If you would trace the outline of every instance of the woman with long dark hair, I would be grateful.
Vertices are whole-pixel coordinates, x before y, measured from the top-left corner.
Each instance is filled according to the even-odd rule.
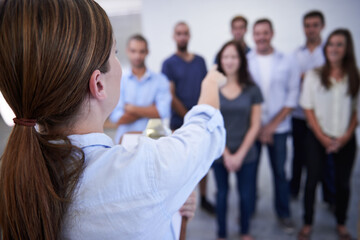
[[[221,158],[215,161],[213,165],[217,184],[216,211],[218,226],[218,239],[226,239],[226,222],[227,200],[229,186],[228,183],[228,177],[231,172],[235,172],[237,180],[237,185],[240,196],[239,202],[240,212],[240,222],[241,236],[243,240],[254,239],[249,235],[250,225],[250,219],[255,201],[256,155],[257,155],[254,143],[261,125],[261,103],[263,100],[260,90],[253,81],[248,71],[247,60],[241,46],[234,41],[230,41],[223,46],[217,56],[218,67],[219,71],[225,74],[227,78],[227,83],[220,89],[220,110],[224,118],[225,128],[227,133],[225,150]]]
[[[204,80],[198,106],[194,107],[186,116],[184,126],[172,135],[156,141],[145,137],[141,138],[136,150],[128,151],[119,145],[114,145],[111,139],[103,133],[103,124],[117,103],[120,92],[121,66],[116,57],[116,48],[111,25],[106,13],[94,0],[6,0],[0,2],[0,78],[0,90],[16,116],[14,126],[1,160],[0,179],[0,234],[3,239],[172,239],[171,218],[180,208],[202,177],[206,174],[214,159],[221,155],[225,140],[222,119],[219,109],[218,86],[217,80],[224,78],[220,73],[211,70]]]
[[[326,61],[324,66],[306,73],[302,92],[300,100],[300,104],[304,109],[308,125],[310,129],[306,140],[307,148],[307,174],[304,201],[304,225],[298,236],[298,240],[304,240],[309,239],[313,223],[315,195],[317,183],[322,179],[322,167],[326,160],[328,154],[332,154],[334,159],[335,169],[335,185],[336,189],[335,204],[335,213],[338,233],[341,240],[347,240],[351,238],[345,226],[347,212],[350,193],[350,178],[355,158],[356,148],[355,130],[357,123],[357,100],[360,80],[359,73],[356,66],[352,37],[349,31],[345,29],[337,29],[330,34],[324,47],[324,53]]]

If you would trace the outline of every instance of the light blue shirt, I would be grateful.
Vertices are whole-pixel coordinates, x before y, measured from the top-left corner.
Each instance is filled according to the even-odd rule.
[[[297,61],[297,63],[300,69],[301,74],[305,74],[306,72],[315,68],[320,67],[325,64],[325,59],[323,51],[323,48],[324,44],[322,44],[317,47],[311,53],[309,50],[306,46],[302,46],[295,50],[294,54]],[[292,112],[292,116],[296,118],[305,120],[305,115],[302,109],[299,104],[298,104],[297,108]],[[300,81],[300,91],[301,93],[302,85],[303,81]],[[300,95],[299,93],[299,97],[300,99]]]
[[[142,107],[146,107],[155,104],[161,119],[170,119],[171,103],[172,98],[170,91],[169,82],[166,77],[162,74],[155,73],[149,70],[147,70],[143,77],[139,80],[131,71],[128,73],[124,73],[121,80],[120,95],[119,101],[109,118],[112,122],[116,123],[124,113],[124,108],[125,104],[130,104]],[[117,132],[114,139],[115,143],[119,143],[121,137],[124,133],[134,131],[141,131],[145,130],[149,118],[141,118],[130,124],[123,124],[118,127]]]
[[[84,239],[89,240],[96,239],[120,239],[143,240],[155,239],[164,240],[174,239],[174,235],[171,225],[172,216],[179,210],[198,183],[208,171],[214,159],[218,158],[223,152],[225,145],[225,131],[222,117],[220,111],[207,105],[200,105],[191,109],[185,117],[184,125],[169,136],[155,140],[145,137],[140,137],[139,143],[134,150],[129,151],[120,145],[114,145],[112,139],[102,133],[95,133],[68,136],[72,143],[83,149],[85,156],[85,162],[86,166],[78,185],[77,191],[64,219],[64,224],[61,236],[62,239]]]
[[[287,56],[275,50],[274,51],[271,66],[271,71],[269,92],[266,94],[267,98],[264,101],[266,111],[263,111],[262,121],[262,125],[268,124],[284,107],[295,108],[297,104],[299,92],[299,84],[300,72],[293,56]],[[256,50],[251,50],[247,55],[249,70],[255,82],[261,87],[262,81],[260,72],[261,70],[258,62]],[[284,133],[291,130],[291,126],[290,115],[288,115],[278,126],[275,132],[278,133]]]

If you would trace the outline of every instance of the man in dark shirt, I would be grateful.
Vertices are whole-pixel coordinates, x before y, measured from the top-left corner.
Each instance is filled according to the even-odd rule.
[[[173,130],[180,128],[183,123],[183,119],[186,113],[195,105],[196,105],[200,94],[201,83],[207,72],[205,62],[203,58],[193,53],[188,52],[188,43],[190,39],[190,33],[189,26],[184,22],[178,22],[174,28],[174,33],[173,37],[177,46],[177,52],[164,61],[162,68],[162,72],[167,76],[170,81],[170,87],[172,95],[172,111],[170,123],[170,128]],[[210,213],[214,213],[214,207],[206,200],[206,175],[200,183],[201,201],[201,207]]]

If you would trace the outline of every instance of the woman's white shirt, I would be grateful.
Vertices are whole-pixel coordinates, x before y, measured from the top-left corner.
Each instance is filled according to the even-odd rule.
[[[328,90],[322,84],[320,75],[316,70],[308,71],[305,76],[302,92],[300,98],[300,106],[305,109],[312,109],[314,112],[318,123],[325,134],[331,137],[340,137],[344,135],[348,128],[353,112],[356,111],[357,100],[351,97],[348,93],[348,78],[346,75],[341,81],[337,81],[333,78],[330,78],[331,86]]]
[[[68,136],[73,144],[82,148],[85,154],[85,162],[86,166],[73,201],[65,217],[62,238],[71,239],[174,239],[174,234],[171,227],[171,219],[175,212],[179,210],[197,184],[208,171],[213,161],[222,154],[225,146],[225,133],[222,116],[218,110],[206,105],[200,105],[193,108],[185,117],[184,125],[170,136],[155,140],[141,136],[137,148],[133,151],[129,151],[120,145],[114,145],[110,137],[101,133],[93,133],[82,135],[74,135]]]

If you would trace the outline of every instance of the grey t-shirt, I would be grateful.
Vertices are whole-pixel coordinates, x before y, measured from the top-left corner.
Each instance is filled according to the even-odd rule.
[[[259,104],[263,102],[263,97],[261,91],[257,85],[250,85],[242,90],[239,96],[234,99],[229,100],[220,93],[220,110],[223,116],[226,132],[226,145],[229,149],[231,153],[235,153],[238,149],[242,143],[245,136],[250,126],[251,108],[253,104]],[[256,157],[256,149],[254,144],[250,149],[244,160],[244,163],[255,161]]]

